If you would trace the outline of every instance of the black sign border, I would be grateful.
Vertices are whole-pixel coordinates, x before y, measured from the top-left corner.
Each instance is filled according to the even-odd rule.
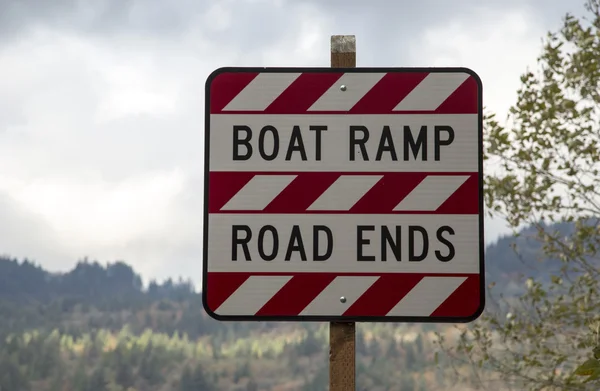
[[[364,322],[427,323],[469,323],[480,317],[484,310],[486,305],[484,218],[483,151],[483,86],[480,77],[471,69],[463,67],[369,67],[343,68],[317,67],[222,67],[213,71],[208,77],[205,84],[205,93],[204,186],[203,240],[202,301],[204,309],[211,318],[220,321],[251,321],[274,322]],[[466,73],[475,79],[478,87],[478,146],[479,202],[479,264],[480,268],[479,285],[479,306],[475,313],[466,317],[435,317],[371,316],[259,316],[249,315],[218,315],[209,308],[207,298],[208,235],[209,225],[208,219],[209,215],[208,210],[210,147],[210,89],[212,81],[220,74],[237,72],[274,73],[410,73],[418,72],[439,73]]]

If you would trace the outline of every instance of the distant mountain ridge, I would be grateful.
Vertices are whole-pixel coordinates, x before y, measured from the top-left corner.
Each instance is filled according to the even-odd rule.
[[[240,391],[283,390],[321,391],[327,388],[328,328],[327,323],[279,322],[219,322],[209,317],[203,309],[201,295],[189,280],[179,279],[144,285],[141,277],[130,265],[120,261],[103,265],[84,259],[67,273],[51,273],[29,260],[20,261],[9,257],[0,257],[0,389],[49,391],[136,390],[158,391],[168,389],[185,391],[226,389]],[[435,347],[431,338],[436,331],[452,335],[453,328],[445,324],[358,323],[356,339],[357,369],[357,389],[379,391],[402,389],[416,391],[449,389],[444,370],[435,366]],[[561,265],[557,260],[537,261],[542,257],[540,244],[528,238],[534,231],[530,228],[517,237],[505,236],[486,248],[486,278],[488,282],[497,281],[503,293],[516,294],[524,287],[518,280],[520,274],[545,276],[547,271]],[[550,227],[568,233],[572,225]],[[517,246],[520,257],[513,251],[513,243]],[[490,300],[487,308],[496,309]],[[459,389],[467,391],[468,387],[462,384]],[[441,357],[443,363],[451,359]]]

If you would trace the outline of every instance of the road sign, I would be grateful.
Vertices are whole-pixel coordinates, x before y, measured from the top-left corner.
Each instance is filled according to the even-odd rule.
[[[238,320],[466,322],[478,318],[484,307],[482,160],[482,88],[479,76],[466,68],[221,68],[212,73],[206,82],[204,251],[203,300],[206,311],[218,320]]]

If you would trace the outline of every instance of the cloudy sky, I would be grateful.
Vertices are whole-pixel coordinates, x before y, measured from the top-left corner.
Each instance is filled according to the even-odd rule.
[[[200,282],[203,191],[203,95],[206,76],[220,66],[328,66],[330,34],[356,34],[359,66],[468,66],[483,78],[485,106],[503,115],[514,99],[521,72],[534,63],[545,31],[556,28],[567,11],[581,12],[582,5],[563,0],[460,0],[444,2],[431,0],[169,0],[0,0],[0,252],[20,258],[29,257],[50,270],[68,270],[84,255],[102,262],[125,259],[147,278],[188,277]],[[501,222],[488,222],[485,239],[492,240],[503,230]]]

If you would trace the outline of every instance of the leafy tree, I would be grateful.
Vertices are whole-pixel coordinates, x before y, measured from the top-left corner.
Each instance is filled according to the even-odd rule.
[[[486,204],[492,214],[503,216],[514,229],[529,224],[534,228],[526,234],[532,239],[541,242],[541,258],[545,259],[536,275],[526,277],[523,289],[517,300],[505,299],[491,288],[489,311],[470,327],[463,331],[457,349],[450,349],[442,338],[441,343],[451,353],[472,363],[480,387],[492,375],[497,376],[521,390],[597,390],[600,386],[600,367],[598,342],[598,322],[600,318],[600,265],[598,252],[600,248],[600,41],[600,0],[591,0],[586,3],[587,17],[578,18],[568,13],[560,30],[547,34],[536,71],[528,71],[522,76],[516,104],[511,108],[508,120],[503,126],[491,113],[485,116],[485,148],[489,165],[485,186]],[[561,222],[558,226],[548,223]]]

